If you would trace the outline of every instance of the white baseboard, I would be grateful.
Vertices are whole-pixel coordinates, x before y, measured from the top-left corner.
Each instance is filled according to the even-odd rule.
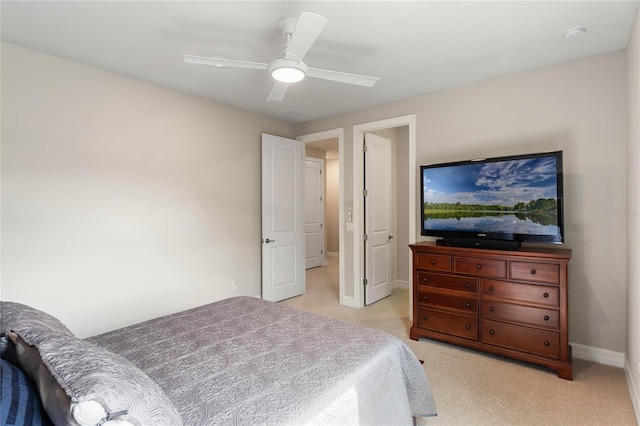
[[[327,257],[338,258],[339,256],[339,252],[331,252],[327,251],[326,254]]]
[[[573,357],[603,364],[620,368],[624,368],[625,360],[625,354],[623,353],[613,351],[570,342],[572,349],[572,355]]]
[[[407,289],[408,291],[409,287],[409,281],[401,280],[394,280],[392,284],[392,289],[398,288]]]
[[[640,426],[640,394],[638,390],[638,384],[635,382],[631,367],[629,364],[629,361],[627,357],[625,357],[624,366],[625,374],[631,399],[635,414],[637,424]]]

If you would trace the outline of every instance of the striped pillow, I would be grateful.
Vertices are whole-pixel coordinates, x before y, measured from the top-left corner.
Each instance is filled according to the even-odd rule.
[[[39,395],[31,383],[22,370],[4,359],[1,359],[0,372],[1,385],[0,390],[0,424],[5,425],[23,425],[27,426],[46,425],[48,426],[52,424],[42,406]]]

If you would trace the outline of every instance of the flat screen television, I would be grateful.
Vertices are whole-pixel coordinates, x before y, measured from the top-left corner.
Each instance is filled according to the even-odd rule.
[[[442,245],[507,249],[518,249],[522,242],[537,242],[562,243],[564,239],[562,152],[556,151],[421,166],[421,235],[438,237],[437,243]]]

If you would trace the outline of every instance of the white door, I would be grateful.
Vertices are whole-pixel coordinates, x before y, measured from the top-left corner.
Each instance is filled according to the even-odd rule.
[[[367,133],[365,137],[366,148],[364,153],[365,187],[365,271],[366,275],[365,298],[365,304],[369,305],[391,294],[391,272],[392,240],[391,229],[392,224],[391,215],[391,140],[373,134]]]
[[[267,134],[262,134],[262,298],[271,301],[279,301],[302,294],[306,289],[304,258],[304,206],[303,202],[304,162],[304,143],[297,141]]]
[[[305,161],[305,187],[304,191],[305,219],[305,260],[307,269],[324,265],[324,230],[323,226],[324,206],[323,193],[324,195],[323,172],[323,160],[315,158],[307,157]]]

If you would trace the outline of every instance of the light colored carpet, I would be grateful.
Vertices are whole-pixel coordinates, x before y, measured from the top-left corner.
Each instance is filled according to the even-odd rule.
[[[391,296],[361,310],[339,305],[337,259],[330,258],[329,266],[307,270],[307,291],[304,295],[286,300],[281,303],[385,331],[402,339],[424,363],[424,367],[436,400],[438,416],[434,418],[420,419],[419,424],[432,425],[637,425],[623,369],[603,365],[574,358],[574,381],[559,379],[554,372],[545,368],[425,339],[414,341],[409,339],[408,290],[395,288]]]

